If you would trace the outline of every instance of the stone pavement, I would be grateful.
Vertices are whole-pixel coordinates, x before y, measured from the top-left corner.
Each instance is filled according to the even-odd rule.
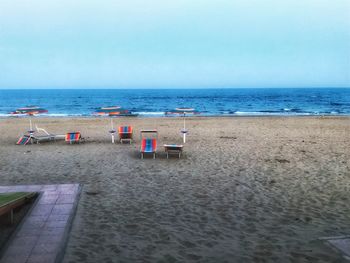
[[[333,237],[323,237],[319,239],[327,242],[327,243],[338,250],[342,254],[345,259],[350,260],[350,236],[337,236]]]
[[[9,241],[5,249],[0,257],[0,263],[50,263],[59,262],[62,260],[68,236],[76,209],[81,189],[80,184],[62,184],[60,185],[30,185],[8,186],[0,186],[0,193],[11,192],[39,192],[40,194],[31,209],[22,221]]]

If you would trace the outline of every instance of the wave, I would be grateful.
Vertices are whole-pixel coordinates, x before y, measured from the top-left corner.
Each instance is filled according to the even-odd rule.
[[[150,112],[134,112],[132,113],[137,114],[143,116],[165,116],[165,112],[154,112],[148,111]]]
[[[268,110],[252,111],[230,110],[225,110],[213,112],[208,111],[204,111],[200,112],[197,116],[253,116],[309,116],[328,115],[332,116],[336,115],[343,116],[349,116],[350,114],[345,112],[335,110],[325,111],[303,111],[300,109],[293,109],[286,108],[279,110]],[[56,117],[96,117],[96,115],[92,113],[47,113],[45,114],[36,115],[32,118],[43,117],[53,118]],[[132,113],[141,117],[170,117],[163,111],[136,111]],[[6,113],[0,113],[0,118],[28,118],[28,115],[14,115]],[[179,117],[179,115],[174,115],[174,117]],[[102,117],[109,117],[107,116],[99,116]],[[172,117],[173,115],[169,116]]]
[[[296,115],[294,116],[301,115],[299,116],[308,115],[317,115],[317,114],[310,112],[290,112],[272,111],[255,111],[249,112],[241,111],[237,111],[233,114],[236,115],[253,116],[257,115],[262,116],[289,116]]]
[[[42,114],[39,116],[46,117],[72,117],[76,116],[77,117],[90,116],[90,114],[86,114],[74,113],[75,114],[71,113],[50,113],[48,114]]]
[[[91,116],[91,114],[84,114],[62,113],[51,113],[47,114],[44,114],[34,115],[33,118],[40,117],[76,117]],[[25,114],[21,114],[17,115],[9,114],[0,113],[0,117],[18,118],[28,118],[29,116]]]

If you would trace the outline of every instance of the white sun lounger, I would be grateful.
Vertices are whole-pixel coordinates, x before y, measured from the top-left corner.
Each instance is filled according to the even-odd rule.
[[[52,134],[48,132],[44,129],[36,126],[36,131],[44,133],[41,135],[37,135],[35,134],[31,136],[33,142],[38,143],[48,141],[64,140],[65,139],[65,135],[60,135]]]

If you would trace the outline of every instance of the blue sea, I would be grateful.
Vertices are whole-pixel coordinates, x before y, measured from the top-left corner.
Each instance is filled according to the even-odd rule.
[[[165,112],[178,107],[192,107],[199,111],[201,115],[208,116],[281,115],[291,116],[296,115],[350,115],[350,88],[343,88],[258,88],[254,89],[126,89],[122,90],[118,89],[50,89],[0,90],[0,116],[10,116],[9,112],[21,107],[29,105],[41,106],[49,111],[46,115],[51,116],[91,116],[98,107],[117,105],[130,110],[140,116],[164,116]]]

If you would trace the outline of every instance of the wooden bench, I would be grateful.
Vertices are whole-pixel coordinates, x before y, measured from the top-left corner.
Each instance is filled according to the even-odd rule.
[[[12,225],[13,221],[13,210],[25,204],[36,195],[36,193],[28,192],[16,192],[14,193],[1,193],[0,196],[0,216],[2,216],[9,213],[10,215],[10,222]]]

